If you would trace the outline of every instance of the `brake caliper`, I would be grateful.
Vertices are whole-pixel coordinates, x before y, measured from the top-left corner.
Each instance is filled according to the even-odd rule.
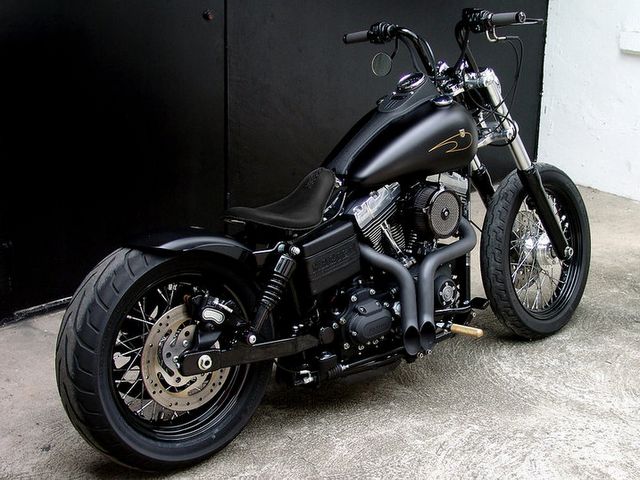
[[[216,343],[223,332],[228,332],[233,335],[236,332],[246,330],[249,326],[247,321],[243,318],[235,313],[236,305],[232,300],[225,300],[206,294],[186,298],[185,302],[192,318],[197,321],[198,327],[196,333],[196,340],[191,351],[210,349]]]

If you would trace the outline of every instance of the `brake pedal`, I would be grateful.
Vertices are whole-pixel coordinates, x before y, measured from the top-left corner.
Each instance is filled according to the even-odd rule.
[[[488,307],[490,303],[488,299],[481,297],[475,297],[470,301],[470,306],[474,309],[484,310]]]

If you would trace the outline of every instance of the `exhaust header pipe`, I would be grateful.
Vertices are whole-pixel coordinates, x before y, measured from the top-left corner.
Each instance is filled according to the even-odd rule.
[[[420,351],[429,352],[435,343],[435,326],[434,287],[435,273],[438,267],[445,263],[468,253],[474,248],[477,238],[472,226],[466,218],[461,218],[459,229],[461,235],[459,240],[454,243],[440,248],[426,256],[419,268],[418,284],[416,296],[416,285],[410,272],[400,262],[389,256],[379,253],[364,243],[359,244],[361,256],[372,265],[391,274],[400,285],[401,320],[404,348],[409,355],[417,355]]]
[[[372,265],[391,274],[396,280],[400,286],[401,318],[401,322],[404,348],[409,355],[417,355],[421,350],[421,344],[418,323],[416,292],[415,284],[413,278],[409,272],[400,262],[389,256],[379,253],[367,245],[361,243],[359,244],[361,256]]]
[[[441,265],[468,253],[475,247],[477,238],[472,226],[466,218],[462,217],[459,224],[460,239],[452,244],[442,247],[427,255],[420,265],[419,269],[417,293],[418,297],[420,343],[423,350],[429,352],[435,343],[435,328],[434,283],[436,270]]]

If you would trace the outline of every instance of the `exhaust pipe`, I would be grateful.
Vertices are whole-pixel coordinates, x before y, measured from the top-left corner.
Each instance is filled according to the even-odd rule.
[[[441,265],[468,253],[475,247],[477,238],[473,228],[466,218],[462,217],[459,224],[460,239],[454,243],[440,248],[433,252],[428,254],[419,267],[418,283],[419,335],[421,348],[428,353],[435,343],[435,326],[434,283],[436,270]],[[404,302],[401,307],[404,309]]]
[[[415,283],[412,276],[409,272],[400,262],[389,256],[379,253],[367,245],[361,243],[359,244],[361,256],[368,262],[374,266],[391,274],[396,280],[400,286],[401,318],[401,323],[403,334],[403,342],[406,352],[410,355],[417,355],[421,350],[421,340],[418,325],[418,320]]]

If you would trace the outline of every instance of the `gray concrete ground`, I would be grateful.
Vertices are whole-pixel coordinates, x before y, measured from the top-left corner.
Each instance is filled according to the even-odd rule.
[[[585,296],[571,324],[552,338],[529,343],[516,340],[496,320],[490,311],[480,313],[475,321],[487,334],[479,340],[458,337],[439,345],[431,357],[360,384],[335,383],[316,390],[288,390],[273,384],[252,422],[232,444],[212,459],[177,474],[173,478],[225,478],[229,477],[292,478],[396,478],[640,478],[640,240],[640,203],[587,189],[581,189],[591,216],[593,249],[592,270]],[[0,329],[0,351],[4,352],[0,378],[0,478],[139,478],[140,474],[118,467],[86,444],[71,426],[58,399],[53,370],[54,343],[62,313],[54,313]],[[480,277],[475,275],[475,293],[482,294]]]

